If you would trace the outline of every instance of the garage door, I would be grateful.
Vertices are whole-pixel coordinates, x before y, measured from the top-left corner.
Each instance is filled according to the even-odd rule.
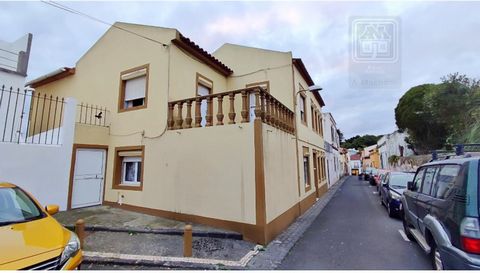
[[[101,149],[84,149],[80,148],[76,150],[76,156],[73,181],[71,208],[77,208],[89,206],[100,205],[102,202],[105,167],[105,163],[106,151]]]

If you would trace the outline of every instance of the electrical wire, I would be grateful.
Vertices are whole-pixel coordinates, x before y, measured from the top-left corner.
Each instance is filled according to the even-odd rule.
[[[234,78],[235,77],[241,77],[251,75],[260,72],[264,71],[264,72],[268,71],[282,68],[286,67],[290,67],[292,65],[290,64],[286,64],[284,65],[273,67],[265,68],[250,72],[244,74],[236,75],[231,75],[230,77]]]
[[[165,47],[169,47],[167,46],[169,45],[159,41],[135,32],[107,22],[82,12],[76,10],[67,6],[53,1],[49,1],[41,0],[41,2],[42,2],[49,5],[77,15],[82,16],[95,21],[126,32],[137,36],[147,40],[161,45]]]

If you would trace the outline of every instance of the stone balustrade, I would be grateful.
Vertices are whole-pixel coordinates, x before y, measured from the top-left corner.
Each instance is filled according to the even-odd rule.
[[[168,103],[168,130],[174,130],[201,127],[221,126],[227,124],[245,123],[249,122],[251,117],[256,119],[260,119],[264,122],[288,133],[294,134],[294,112],[284,105],[270,94],[260,87],[252,87],[243,89],[179,100],[173,101]],[[254,99],[254,106],[250,106],[250,98],[253,93]],[[235,106],[240,107],[240,115],[239,117]],[[202,114],[202,104],[206,111]],[[214,117],[214,106],[216,106],[216,114]],[[202,126],[203,118],[205,121]],[[228,113],[226,116],[224,110]],[[194,111],[192,114],[192,107]]]

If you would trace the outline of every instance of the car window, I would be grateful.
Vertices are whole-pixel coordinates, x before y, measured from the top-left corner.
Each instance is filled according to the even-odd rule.
[[[425,173],[425,168],[423,168],[419,170],[414,179],[413,182],[414,185],[412,191],[419,191],[417,190],[421,188],[421,185],[424,173]]]
[[[395,173],[390,175],[389,184],[390,187],[394,189],[403,189],[407,187],[407,183],[410,181],[412,181],[414,174],[410,173]]]
[[[437,173],[434,185],[432,188],[432,192],[431,195],[436,198],[443,199],[446,197],[448,192],[452,188],[456,178],[458,175],[460,170],[460,166],[456,165],[443,165]]]
[[[423,180],[421,193],[428,195],[430,195],[431,186],[432,186],[435,173],[437,168],[435,167],[427,167],[426,171],[425,172],[424,178]]]
[[[23,191],[18,188],[0,188],[0,226],[20,222],[24,222],[36,219],[43,217],[43,215],[39,208],[33,202]]]

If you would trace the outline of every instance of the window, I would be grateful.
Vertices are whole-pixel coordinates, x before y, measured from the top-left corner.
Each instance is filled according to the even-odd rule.
[[[311,110],[311,116],[312,128],[315,132],[316,130],[315,114],[315,110],[312,103]]]
[[[121,83],[120,84],[120,91],[119,110],[120,112],[130,110],[145,108],[147,104],[148,77],[149,65],[145,65],[140,67],[135,68],[122,72],[120,76]]]
[[[431,185],[432,187],[434,177],[435,175],[436,167],[428,167],[425,172],[424,178],[423,180],[421,193],[428,195],[430,195]]]
[[[433,187],[432,186],[432,191],[431,195],[436,198],[443,199],[446,197],[450,189],[452,189],[456,178],[458,175],[460,170],[460,166],[456,165],[445,165],[440,168],[436,177],[436,180]]]
[[[418,191],[416,190],[420,189],[424,174],[426,169],[424,168],[423,168],[419,170],[414,178],[413,183],[413,191]]]
[[[301,121],[306,125],[307,125],[306,110],[306,99],[304,95],[302,94],[300,94],[299,106],[300,114]]]
[[[255,113],[254,111],[256,106],[256,102],[255,93],[251,93],[250,92],[248,104],[249,103],[248,109],[249,107],[249,117],[248,117],[251,122],[255,119]],[[263,81],[265,82],[260,82],[248,84],[247,83],[246,88],[259,87],[263,88],[267,93],[270,93],[269,86],[269,81]]]
[[[117,147],[115,150],[115,167],[113,189],[120,189],[141,190],[143,187],[144,154],[144,146],[132,146],[130,147]]]
[[[305,147],[303,147],[303,159],[304,177],[304,182],[306,191],[308,191],[309,190],[311,186],[310,175],[310,166],[309,159],[310,155],[309,153],[309,149]]]
[[[323,138],[323,122],[322,115],[319,115],[318,120],[319,118],[319,123],[320,127],[319,125],[320,129],[319,127],[320,133],[320,134]]]
[[[212,94],[213,86],[213,82],[209,79],[198,73],[197,72],[196,79],[196,95],[199,96],[205,96],[210,95]],[[207,100],[205,99],[200,102],[202,103],[201,104],[200,111],[202,119],[201,123],[201,127],[205,127],[206,125],[206,118],[208,109]]]

